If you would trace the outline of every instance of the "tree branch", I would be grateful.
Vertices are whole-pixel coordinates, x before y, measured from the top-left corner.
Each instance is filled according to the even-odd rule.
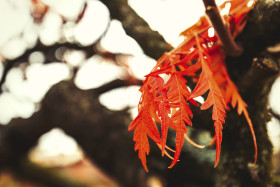
[[[272,117],[276,118],[280,123],[280,115],[273,110],[274,109],[269,109],[269,113],[273,116]]]
[[[145,54],[155,59],[157,59],[162,56],[163,52],[170,51],[172,48],[157,31],[153,31],[149,26],[144,19],[143,19],[128,5],[127,0],[100,0],[109,8],[111,15],[112,19],[117,19],[121,21],[124,29],[128,35],[135,39],[143,49]]]
[[[135,85],[140,86],[142,85],[142,80],[140,80],[131,78],[126,80],[117,79],[103,85],[99,87],[92,90],[92,91],[94,94],[94,95],[98,96],[106,92],[117,88],[129,86]]]
[[[204,6],[205,4],[206,13],[210,20],[222,44],[222,46],[226,54],[232,56],[240,56],[243,51],[241,47],[237,45],[237,44],[234,40],[227,25],[225,23],[221,15],[215,2],[215,0],[203,0]]]
[[[45,54],[45,58],[46,58],[44,63],[48,63],[56,61],[60,61],[62,59],[58,59],[55,55],[56,50],[62,47],[69,49],[79,50],[83,50],[86,54],[86,59],[94,54],[95,54],[94,48],[96,44],[94,44],[87,46],[81,46],[75,43],[57,43],[53,45],[49,46],[46,46],[39,41],[37,41],[37,44],[32,48],[27,50],[20,56],[14,59],[5,61],[5,67],[2,76],[0,80],[0,94],[3,92],[2,87],[5,82],[7,74],[13,67],[18,66],[18,65],[23,63],[27,63],[29,57],[32,53],[37,51],[42,52]]]

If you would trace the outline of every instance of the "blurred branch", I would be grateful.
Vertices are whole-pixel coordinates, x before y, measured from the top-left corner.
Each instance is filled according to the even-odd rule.
[[[5,66],[4,69],[2,76],[0,80],[0,93],[2,93],[2,87],[6,79],[6,77],[8,73],[13,67],[18,66],[18,65],[23,63],[27,63],[28,61],[29,56],[34,52],[43,52],[46,58],[45,63],[48,63],[56,61],[60,61],[55,55],[55,51],[60,48],[63,47],[69,49],[79,50],[83,50],[86,54],[86,58],[87,58],[95,54],[94,48],[95,48],[96,43],[93,44],[88,46],[82,46],[76,43],[57,43],[53,45],[49,46],[46,46],[39,41],[37,41],[37,44],[32,48],[25,51],[24,54],[14,59],[4,61]]]
[[[273,116],[272,117],[276,118],[280,123],[280,115],[273,110],[274,109],[269,109],[269,113]]]
[[[157,59],[162,56],[163,53],[172,49],[172,48],[157,31],[153,31],[149,26],[146,21],[137,14],[128,4],[127,0],[101,0],[109,9],[111,14],[111,18],[120,20],[122,23],[122,25],[127,34],[136,40],[142,48],[145,54],[155,59]]]
[[[125,80],[117,79],[103,85],[97,88],[92,90],[92,91],[96,97],[97,96],[98,96],[104,93],[117,88],[124,87],[128,86],[137,85],[141,86],[142,84],[142,80],[130,78],[130,79]]]
[[[147,55],[157,60],[163,53],[172,49],[172,48],[164,39],[158,32],[151,30],[151,29],[144,19],[138,16],[136,12],[129,6],[126,0],[101,0],[110,10],[112,18],[117,19],[121,21],[126,32],[137,41]],[[88,46],[82,46],[78,44],[74,43],[57,43],[53,45],[49,46],[44,46],[39,40],[34,48],[26,50],[24,54],[20,56],[15,59],[5,61],[5,67],[2,76],[0,80],[0,93],[2,93],[2,86],[6,79],[8,72],[14,67],[22,63],[28,62],[29,55],[36,51],[41,51],[45,53],[46,63],[56,61],[58,61],[54,54],[57,49],[61,47],[65,47],[71,49],[82,50],[86,52],[86,57],[92,56],[95,52],[94,51],[96,43]],[[86,8],[86,3],[83,10],[83,12]],[[81,12],[81,16],[83,15]]]

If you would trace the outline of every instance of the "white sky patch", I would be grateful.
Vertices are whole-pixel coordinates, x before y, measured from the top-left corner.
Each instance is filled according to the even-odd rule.
[[[136,107],[140,99],[141,94],[139,91],[140,86],[130,86],[128,87],[115,89],[111,91],[105,93],[101,95],[99,99],[102,104],[108,108],[112,110],[119,110],[123,109],[127,107]]]
[[[39,34],[41,42],[46,45],[51,45],[59,41],[61,35],[61,31],[60,29],[62,25],[62,20],[60,16],[54,12],[50,11],[45,15],[45,16],[42,24],[40,28],[40,30]]]
[[[140,79],[144,79],[144,76],[148,74],[156,64],[156,62],[155,60],[150,58],[143,54],[144,55],[139,55],[131,57],[128,61],[128,63],[129,67],[132,72],[132,73],[136,78]]]
[[[83,63],[86,57],[86,55],[83,51],[73,50],[67,50],[64,54],[63,59],[70,65],[74,67],[76,67],[80,65],[81,65],[82,61]]]
[[[225,7],[223,7],[225,8],[221,10],[220,14],[224,16],[224,15],[228,15],[230,10],[231,4],[232,3],[226,3]]]
[[[247,3],[247,7],[251,7],[254,3],[254,0],[252,0]]]
[[[71,155],[77,151],[78,147],[77,143],[70,137],[65,134],[61,129],[56,128],[41,136],[38,142],[38,148],[42,151],[45,156],[53,156],[61,154]]]
[[[45,65],[41,64],[33,64],[28,66],[26,70],[26,76],[27,80],[23,80],[23,71],[19,68],[15,68],[10,71],[7,76],[6,81],[4,86],[8,89],[10,93],[14,94],[18,99],[23,100],[27,98],[31,99],[34,103],[40,101],[43,96],[49,88],[52,85],[64,79],[68,78],[70,74],[69,70],[65,64],[57,63],[54,63]]]
[[[31,53],[28,58],[28,60],[30,64],[37,63],[42,64],[44,62],[45,58],[44,54],[42,52],[36,51],[32,53]]]
[[[208,36],[210,37],[214,37],[215,33],[215,31],[213,27],[210,27],[208,30]]]
[[[142,49],[141,48],[137,42],[132,38],[127,35],[124,30],[120,21],[116,20],[111,20],[109,28],[104,38],[102,38],[101,42],[101,46],[107,50],[112,52],[113,53],[120,53],[131,54],[135,54],[135,55],[143,53]]]
[[[280,151],[280,124],[278,120],[274,118],[272,118],[272,119],[267,125],[268,130],[268,134],[272,142],[274,151],[276,153]]]
[[[271,89],[269,99],[269,103],[271,107],[276,113],[280,114],[280,96],[279,98],[280,92],[280,77],[278,77],[274,83]]]
[[[35,105],[32,103],[26,101],[22,101],[18,100],[16,96],[12,94],[8,93],[2,93],[0,96],[0,123],[3,125],[9,123],[12,118],[19,117],[27,118],[31,116],[35,110]]]
[[[74,33],[75,38],[77,41],[83,45],[89,45],[93,43],[103,34],[107,27],[109,23],[109,12],[106,6],[105,5],[98,1],[88,1],[88,6],[84,15],[84,16],[75,28]]]
[[[136,106],[131,108],[130,107],[129,111],[131,118],[131,119],[135,119],[137,117],[138,113],[138,107]],[[140,97],[139,98],[140,100]]]
[[[83,153],[76,142],[73,138],[65,134],[64,131],[58,128],[55,128],[41,136],[36,147],[30,152],[29,157],[32,161],[38,164],[42,165],[46,167],[61,167],[69,165],[76,163],[82,159],[83,157]]]
[[[160,77],[164,80],[164,84],[166,84],[170,78],[172,76],[169,74],[170,75],[166,74],[159,74]]]
[[[3,62],[2,64],[1,59],[0,60],[0,76],[1,78],[4,70]]]
[[[178,45],[178,38],[180,33],[192,25],[196,23],[199,18],[204,14],[204,9],[202,1],[185,0],[168,0],[164,1],[158,0],[129,0],[129,4],[134,8],[136,12],[148,22],[152,29],[159,31],[165,38],[166,40],[174,46]]]
[[[23,39],[26,43],[27,48],[32,48],[36,45],[39,33],[38,34],[39,27],[40,26],[36,25],[30,23],[29,25],[26,25],[26,27],[23,32]]]
[[[94,56],[87,60],[87,61],[79,70],[76,77],[75,82],[77,86],[81,89],[87,89],[96,88],[117,78],[121,78],[124,74],[123,68],[120,67],[109,62],[104,61],[100,56]]]
[[[1,12],[0,21],[1,28],[0,41],[0,47],[2,46],[12,38],[18,35],[24,28],[28,23],[32,22],[32,19],[30,13],[30,5],[31,1],[29,0],[19,0],[21,1],[16,0],[12,0],[6,1],[8,0],[3,0],[1,1],[0,2],[0,14]]]
[[[51,8],[64,17],[65,17],[68,19],[76,19],[82,10],[85,0],[70,0],[72,1],[66,0],[43,0],[43,1],[45,4],[50,6]]]
[[[272,118],[272,120],[268,123],[267,128],[268,126],[268,133],[271,140],[274,148],[274,152],[276,153],[280,151],[280,126],[279,121],[274,118]],[[275,113],[280,114],[280,100],[279,96],[280,92],[280,77],[278,77],[273,84],[269,95],[269,104]]]
[[[27,80],[23,80],[24,76],[22,69],[18,68],[13,68],[8,74],[4,86],[4,90],[8,90],[8,92],[5,92],[0,95],[0,123],[5,124],[9,122],[13,118],[17,117],[21,117],[26,118],[31,116],[35,110],[35,103],[39,102],[50,88],[54,84],[69,77],[70,73],[69,69],[65,64],[57,63],[53,63],[45,65],[41,64],[33,64],[28,66],[25,73]]]
[[[1,48],[1,53],[4,57],[8,59],[12,59],[16,58],[21,55],[25,52],[27,45],[26,47],[26,42],[22,39],[17,37],[17,38],[12,39],[5,45]]]
[[[47,65],[39,64],[33,64],[28,67],[26,71],[27,83],[26,81],[25,89],[26,97],[32,101],[35,102],[39,102],[44,96],[50,88],[53,85],[61,81],[62,80],[66,79],[70,76],[70,72],[68,68],[65,64],[57,63],[53,63],[51,64],[45,64]]]
[[[182,43],[185,39],[185,37],[183,36],[179,36],[176,38],[174,38],[174,41],[172,43],[173,46],[177,46]]]
[[[75,24],[76,26],[75,22],[70,21],[68,22],[64,24],[63,23],[62,30],[62,34],[64,39],[67,39],[65,40],[71,43],[75,42],[74,32],[75,28]]]
[[[173,46],[178,46],[182,41],[182,39],[178,37],[180,33],[197,22],[202,15],[204,15],[205,9],[202,1],[186,0],[163,0],[165,1],[159,0],[129,0],[130,6],[142,17],[147,21],[151,28],[158,31],[163,35],[167,42],[168,42]],[[227,0],[216,0],[217,5],[220,5]]]
[[[6,77],[6,80],[3,86],[4,88],[9,90],[10,93],[21,95],[24,75],[22,70],[19,68],[12,68],[8,73]]]
[[[205,101],[203,97],[201,96],[195,98],[193,99],[201,104],[203,104]]]

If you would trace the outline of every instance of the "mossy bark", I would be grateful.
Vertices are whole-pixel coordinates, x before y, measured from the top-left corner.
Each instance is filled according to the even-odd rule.
[[[237,85],[244,99],[248,105],[248,110],[255,130],[258,147],[258,159],[256,165],[253,165],[254,157],[254,147],[249,128],[243,116],[239,117],[235,112],[229,112],[226,121],[224,128],[221,159],[216,177],[217,181],[216,186],[273,186],[272,173],[272,146],[267,133],[266,123],[271,119],[268,110],[268,97],[271,86],[279,71],[279,61],[266,51],[267,47],[280,41],[280,24],[279,20],[280,14],[280,4],[278,1],[266,0],[259,0],[251,13],[250,11],[248,22],[244,30],[237,40],[243,47],[244,51],[243,55],[237,58],[231,57],[227,57],[227,65],[231,76]]]

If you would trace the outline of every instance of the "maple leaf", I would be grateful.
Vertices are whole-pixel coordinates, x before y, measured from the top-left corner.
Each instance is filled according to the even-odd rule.
[[[201,62],[202,66],[202,71],[197,84],[190,96],[190,98],[194,98],[202,95],[208,91],[209,89],[209,92],[206,101],[200,106],[201,110],[205,110],[213,106],[212,113],[212,120],[214,120],[215,131],[216,139],[216,156],[215,167],[216,167],[219,161],[219,157],[221,148],[222,136],[222,125],[225,121],[225,115],[226,117],[225,109],[226,107],[223,95],[222,94],[218,85],[215,80],[213,76],[213,74],[207,62],[208,61],[210,61],[210,57],[207,54],[207,53],[202,47],[197,36],[196,37],[196,38],[198,49],[200,55],[199,60]]]
[[[176,68],[176,65],[172,59],[168,58],[170,63],[168,70],[165,71],[166,68],[158,69],[154,72],[148,75],[151,76],[156,76],[156,83],[154,87],[150,91],[157,90],[157,95],[160,95],[154,100],[159,102],[159,109],[158,114],[161,119],[161,127],[162,149],[163,154],[167,136],[168,127],[170,127],[176,131],[176,136],[175,140],[176,144],[174,158],[170,166],[170,168],[174,166],[178,160],[180,155],[181,150],[185,139],[185,135],[187,132],[186,124],[191,125],[190,117],[192,117],[192,113],[187,102],[187,100],[190,94],[186,85],[187,81],[180,73]],[[160,73],[164,73],[168,74],[172,74],[169,79],[164,86],[164,80],[155,74]],[[170,119],[170,112],[172,108],[174,111]],[[193,145],[197,145],[189,139],[186,140],[190,141]],[[191,102],[195,103],[194,101]]]
[[[186,87],[186,81],[182,76],[178,75],[175,73],[173,73],[170,78],[166,84],[166,87],[169,89],[167,93],[168,99],[172,104],[173,107],[175,107],[174,112],[178,107],[178,110],[172,115],[171,119],[172,123],[170,123],[170,127],[174,129],[176,132],[176,139],[175,137],[176,146],[175,150],[174,159],[169,167],[170,168],[174,166],[178,160],[180,155],[181,150],[184,143],[184,134],[187,133],[187,129],[185,123],[191,126],[191,122],[190,117],[192,117],[192,113],[186,100],[189,97],[190,93]]]
[[[143,93],[140,101],[138,111],[139,109],[139,113],[138,115],[130,125],[128,128],[129,132],[135,129],[133,139],[136,143],[135,144],[135,151],[139,150],[138,151],[138,157],[140,158],[145,170],[148,172],[147,166],[146,163],[146,155],[148,155],[150,151],[150,148],[148,140],[148,136],[152,139],[157,143],[160,143],[160,136],[154,120],[152,118],[156,118],[155,110],[157,106],[153,103],[154,98],[153,96],[149,91],[147,85],[144,84],[140,89]]]
[[[168,126],[170,122],[170,117],[169,117],[171,110],[171,109],[168,103],[169,103],[167,95],[167,91],[165,87],[164,86],[164,80],[160,76],[156,76],[155,78],[154,76],[154,85],[151,89],[150,92],[152,92],[156,90],[156,95],[158,95],[158,97],[156,97],[154,101],[157,102],[158,102],[158,116],[160,117],[161,121],[161,145],[162,155],[166,154],[165,153],[166,142],[168,131]]]
[[[224,96],[226,105],[231,103],[232,108],[236,108],[237,106],[237,112],[239,115],[244,114],[246,120],[250,129],[252,136],[254,144],[255,152],[255,158],[254,163],[256,163],[257,159],[257,144],[255,135],[253,127],[253,125],[249,116],[247,109],[246,110],[247,105],[243,99],[242,98],[236,86],[232,81],[229,76],[226,68],[224,60],[225,56],[223,55],[218,55],[216,54],[211,56],[211,59],[216,62],[213,62],[213,66],[215,66],[215,70],[213,70],[214,74],[214,77],[222,91]],[[231,108],[227,107],[228,111]],[[210,144],[213,143],[212,141]]]
[[[134,134],[133,140],[136,142],[135,147],[135,151],[139,150],[138,152],[138,156],[141,160],[143,166],[146,171],[148,172],[147,166],[146,163],[146,155],[148,155],[150,151],[150,149],[147,134],[147,128],[145,123],[146,123],[149,118],[143,115],[143,111],[141,111],[133,122],[130,126],[128,130],[130,131],[136,128]]]
[[[257,145],[252,123],[246,108],[247,106],[240,95],[237,88],[231,80],[227,72],[224,61],[225,55],[221,47],[221,43],[216,34],[212,37],[209,36],[207,31],[212,27],[204,15],[198,23],[181,33],[186,38],[178,47],[169,52],[164,53],[162,57],[158,59],[157,64],[147,76],[140,90],[142,94],[138,107],[138,115],[130,125],[129,130],[134,130],[135,151],[138,151],[138,155],[146,171],[148,171],[146,163],[146,155],[150,153],[150,148],[148,138],[151,138],[158,146],[164,154],[173,160],[169,168],[173,167],[178,161],[185,140],[197,147],[201,148],[206,147],[197,144],[190,139],[187,135],[188,129],[186,125],[192,126],[191,118],[193,117],[189,104],[198,105],[193,98],[207,94],[206,100],[200,107],[201,111],[212,107],[212,118],[214,122],[215,132],[215,136],[209,145],[216,143],[216,155],[215,168],[218,164],[221,150],[223,124],[225,123],[226,114],[225,109],[229,109],[228,104],[230,103],[234,109],[237,105],[237,111],[239,115],[244,114],[250,128],[253,138],[255,149],[255,163],[257,158]],[[231,6],[228,14],[224,17],[226,22],[230,27],[231,32],[234,38],[243,29],[246,22],[246,16],[248,12],[253,6],[248,6],[249,0],[238,0],[234,1],[230,1]],[[169,155],[166,150],[171,150],[166,144],[169,128],[176,130],[174,158]],[[188,90],[186,77],[190,78],[196,84],[192,93]],[[229,1],[220,5],[222,10]],[[156,126],[160,125],[161,131],[160,134]],[[256,0],[252,0],[252,5],[254,4]]]

